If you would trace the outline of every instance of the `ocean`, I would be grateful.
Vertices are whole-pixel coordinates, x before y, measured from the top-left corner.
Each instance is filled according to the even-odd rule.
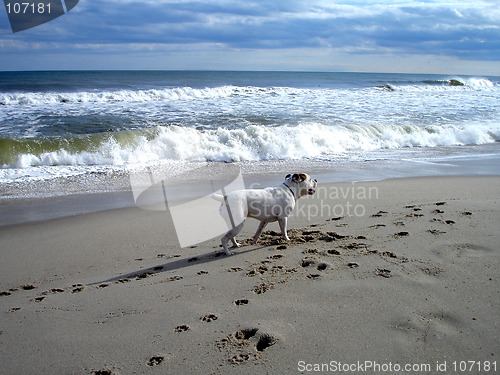
[[[0,204],[11,207],[13,200],[60,197],[82,194],[100,194],[130,191],[129,167],[175,166],[176,170],[206,163],[229,163],[238,165],[244,175],[272,175],[288,171],[314,171],[324,181],[350,181],[427,175],[500,174],[500,77],[405,74],[277,72],[162,71],[53,71],[49,72],[0,72]]]

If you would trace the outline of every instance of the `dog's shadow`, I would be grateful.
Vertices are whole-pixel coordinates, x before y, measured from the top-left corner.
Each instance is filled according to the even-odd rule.
[[[206,264],[227,256],[224,251],[217,251],[215,252],[209,252],[201,255],[188,258],[183,258],[159,265],[142,269],[129,273],[121,275],[104,280],[87,284],[88,286],[98,285],[117,282],[122,283],[134,280],[139,280],[165,272],[176,271],[184,268]],[[237,249],[234,255],[230,255],[231,259],[239,256],[268,247],[268,245],[254,245],[250,248],[242,251],[242,249],[250,245],[243,245]]]

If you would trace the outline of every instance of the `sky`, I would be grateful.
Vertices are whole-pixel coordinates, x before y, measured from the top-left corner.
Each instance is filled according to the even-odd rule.
[[[286,0],[80,0],[76,7],[61,17],[34,28],[12,34],[6,8],[0,7],[0,70],[84,70],[131,69],[150,70],[240,70],[433,73],[483,75],[500,75],[500,0],[448,0],[442,1],[422,0],[380,1]]]

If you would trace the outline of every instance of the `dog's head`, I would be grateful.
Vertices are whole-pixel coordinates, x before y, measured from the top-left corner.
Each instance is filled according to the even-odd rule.
[[[298,197],[305,195],[312,195],[315,193],[317,186],[317,180],[312,178],[308,175],[303,173],[289,174],[285,177],[285,181],[289,184],[296,184],[297,188]]]

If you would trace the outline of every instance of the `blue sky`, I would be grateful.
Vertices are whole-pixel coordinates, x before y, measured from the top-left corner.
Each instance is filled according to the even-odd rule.
[[[262,0],[213,0],[198,1],[184,0],[80,0],[79,4],[64,16],[32,29],[13,34],[10,28],[5,7],[0,9],[0,70],[109,69],[289,70],[441,73],[483,75],[500,75],[500,8],[498,0],[400,1]]]

